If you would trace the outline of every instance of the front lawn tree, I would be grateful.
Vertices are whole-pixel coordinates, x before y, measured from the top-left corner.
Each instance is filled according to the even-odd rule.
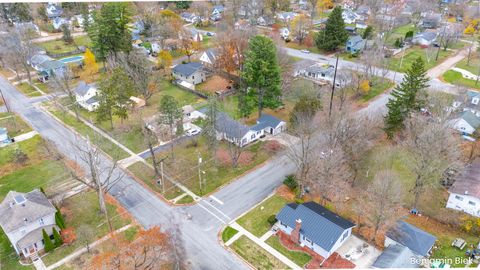
[[[402,129],[404,124],[404,120],[409,117],[410,113],[414,110],[419,110],[423,104],[422,100],[418,96],[420,91],[428,87],[428,83],[429,79],[427,78],[423,60],[420,57],[415,60],[410,69],[408,69],[402,82],[396,86],[392,93],[392,98],[389,99],[387,103],[388,112],[384,119],[384,129],[388,137],[392,138],[396,132]]]
[[[265,36],[258,35],[250,39],[243,68],[244,68],[242,75],[246,88],[242,94],[246,103],[256,105],[258,109],[258,117],[260,118],[264,108],[268,108],[275,109],[281,105],[280,70],[277,58],[277,54],[275,45],[271,39]],[[249,115],[253,110],[253,106],[249,106],[243,111],[242,115],[245,116]]]
[[[206,115],[205,124],[202,132],[205,138],[206,138],[206,142],[210,151],[215,154],[218,144],[216,128],[219,111],[219,106],[218,101],[216,97],[209,97],[208,102]]]
[[[71,107],[75,114],[77,121],[80,121],[78,109],[78,106],[76,106],[76,98],[75,89],[73,85],[73,79],[74,79],[72,74],[71,71],[67,70],[63,72],[51,77],[50,81],[49,79],[49,85],[57,92],[65,93],[68,99],[71,104],[75,105]]]
[[[311,26],[311,21],[306,15],[302,14],[298,15],[292,20],[291,25],[292,32],[298,41],[300,45],[302,45],[304,40],[308,35],[309,32],[308,32]]]
[[[131,38],[131,33],[128,25],[131,21],[131,10],[130,3],[122,2],[109,2],[103,4],[100,10],[93,13],[93,21],[88,28],[88,34],[92,42],[92,48],[98,60],[105,61],[107,56],[110,54],[116,56],[118,52],[130,52],[132,48]]]
[[[161,124],[168,126],[169,130],[170,139],[174,139],[174,131],[177,135],[181,130],[183,133],[183,115],[182,110],[179,105],[177,100],[172,96],[168,95],[164,95],[161,99],[159,109],[160,114],[161,112],[161,119],[160,117]],[[173,142],[170,148],[173,156]]]
[[[72,44],[74,42],[73,38],[71,34],[70,28],[68,24],[63,24],[62,23],[61,28],[63,34],[62,39],[66,44]]]
[[[113,121],[113,116],[116,116],[123,120],[128,118],[128,110],[132,102],[130,98],[134,93],[135,86],[124,70],[120,68],[115,68],[108,77],[102,79],[99,84],[99,92],[98,97],[99,101],[99,105],[97,109],[97,120],[102,121],[109,120],[112,128],[114,128]]]
[[[339,5],[333,9],[333,10],[329,16],[325,28],[316,35],[315,40],[317,47],[324,50],[328,51],[332,51],[336,50],[339,46],[343,46],[348,39],[349,36],[348,33],[345,29],[345,25],[344,21],[342,17],[342,9]]]

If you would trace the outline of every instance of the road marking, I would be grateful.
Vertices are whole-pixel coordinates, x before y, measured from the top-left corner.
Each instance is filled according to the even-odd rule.
[[[204,206],[200,203],[198,205],[208,212],[224,224],[227,224],[227,222],[226,222],[215,214],[209,210]]]
[[[232,218],[231,218],[227,215],[224,213],[219,209],[218,208],[207,201],[206,200],[202,200],[202,202],[204,202],[209,206],[218,212],[229,220],[232,220]]]
[[[218,203],[222,205],[224,204],[222,201],[212,195],[209,196],[209,197],[216,201]]]

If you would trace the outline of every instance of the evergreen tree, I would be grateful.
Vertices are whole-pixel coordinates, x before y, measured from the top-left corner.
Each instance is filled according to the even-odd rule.
[[[342,9],[340,6],[336,6],[331,13],[327,21],[324,29],[318,33],[315,39],[316,44],[318,48],[329,51],[335,51],[339,46],[343,46],[348,39],[348,33],[345,29],[345,25],[344,21],[342,17]]]
[[[95,12],[93,18],[93,23],[88,28],[88,34],[92,42],[92,48],[98,60],[104,61],[109,54],[113,54],[116,55],[119,51],[127,52],[131,51],[132,47],[131,40],[131,34],[128,25],[131,21],[131,10],[130,3],[122,2],[109,2],[103,4],[100,10]]]
[[[362,35],[362,38],[365,39],[370,39],[372,37],[373,33],[373,27],[371,26],[367,26],[367,27],[364,31]]]
[[[55,247],[58,247],[62,245],[63,243],[62,239],[61,239],[60,235],[56,229],[55,230],[55,226],[52,230],[53,230],[54,242]]]
[[[62,23],[61,28],[63,34],[62,39],[66,44],[70,44],[74,41],[68,24],[63,24]]]
[[[42,229],[42,234],[44,242],[44,248],[45,252],[48,252],[54,249],[54,245],[48,234],[46,233],[45,229]]]
[[[206,142],[209,150],[213,153],[215,153],[218,143],[216,135],[216,123],[219,112],[219,106],[218,101],[216,97],[211,96],[208,100],[205,123],[202,131],[202,135],[206,138]]]
[[[37,9],[37,13],[41,20],[46,23],[47,21],[48,23],[49,18],[48,18],[45,5],[41,4],[43,5],[40,5]]]
[[[242,116],[248,116],[253,110],[255,105],[258,109],[258,117],[260,117],[264,108],[268,108],[275,109],[281,105],[280,72],[280,67],[278,63],[276,49],[275,45],[271,39],[265,36],[258,35],[250,39],[248,49],[246,54],[242,76],[247,87],[242,94],[242,99],[240,108]]]
[[[130,97],[135,93],[135,86],[126,73],[122,68],[115,68],[109,77],[102,79],[99,84],[99,92],[98,97],[99,101],[99,105],[97,109],[97,121],[102,121],[109,120],[113,130],[113,116],[118,116],[121,120],[128,118],[128,110],[131,103]]]
[[[407,72],[403,80],[392,92],[392,98],[388,101],[387,106],[388,112],[384,120],[385,125],[384,129],[388,137],[392,138],[396,131],[400,130],[403,126],[403,122],[409,115],[412,110],[419,110],[423,104],[423,100],[418,98],[418,93],[427,87],[429,79],[427,78],[423,60],[419,57],[418,57]]]
[[[56,210],[57,208],[57,212],[55,214],[55,218],[56,224],[60,229],[64,229],[66,228],[64,219],[61,213],[57,207]]]

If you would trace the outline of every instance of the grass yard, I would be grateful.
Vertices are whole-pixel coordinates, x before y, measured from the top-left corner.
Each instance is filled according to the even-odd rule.
[[[225,243],[229,241],[234,235],[238,233],[238,231],[236,229],[232,228],[229,226],[228,226],[223,230],[222,235],[222,241]]]
[[[305,49],[313,53],[321,54],[325,54],[327,53],[314,46],[312,46],[310,47],[303,44],[301,46],[299,43],[292,41],[290,42],[285,42],[284,45],[289,48],[300,50],[304,50]]]
[[[63,205],[61,208],[62,214],[64,215],[67,228],[72,227],[76,230],[82,225],[88,225],[94,230],[95,234],[89,242],[92,242],[104,236],[109,232],[108,225],[103,214],[101,214],[98,202],[98,198],[96,193],[92,191],[82,193],[78,194],[65,200]],[[78,249],[83,247],[83,243],[79,241],[75,241],[69,246],[63,246],[54,250],[44,257],[42,259],[47,266],[52,264]],[[107,208],[114,230],[123,227],[131,222],[127,214],[119,211],[116,206],[111,203],[107,203]]]
[[[480,55],[472,51],[471,56],[472,54],[469,64],[466,63],[468,62],[466,58],[456,64],[456,67],[466,70],[476,75],[477,74],[479,73],[480,59]]]
[[[407,24],[398,27],[394,29],[393,30],[387,38],[387,44],[389,44],[393,46],[397,38],[400,38],[405,39],[405,34],[409,31],[413,31],[415,37],[415,34],[419,33],[420,30],[418,28],[411,24]]]
[[[370,89],[367,94],[365,94],[360,97],[360,101],[363,103],[367,102],[374,98],[383,93],[388,89],[392,87],[394,84],[393,82],[387,79],[385,79],[382,83],[379,78],[375,78],[377,79],[372,80],[372,86]]]
[[[449,70],[443,74],[442,77],[445,81],[453,84],[471,88],[480,89],[480,81],[477,85],[475,80],[472,80],[464,78],[463,77],[461,73],[456,71],[450,70]]]
[[[185,196],[181,198],[181,199],[176,202],[176,204],[186,204],[193,203],[194,201],[194,199],[189,195],[185,195]]]
[[[25,95],[29,97],[32,97],[41,96],[41,93],[38,91],[32,86],[27,82],[24,82],[17,85],[16,86],[17,89]]]
[[[82,36],[80,36],[74,37],[74,42],[71,44],[65,44],[65,42],[61,39],[38,43],[39,46],[44,49],[49,53],[54,54],[58,54],[71,52],[77,50],[77,47],[80,46],[90,47],[91,45],[91,41],[87,34]]]
[[[255,268],[259,270],[268,269],[288,269],[288,267],[269,253],[252,241],[245,236],[241,236],[240,238],[231,245],[231,248],[240,256],[251,264]]]
[[[21,265],[13,247],[12,246],[6,235],[0,227],[0,264],[1,268],[0,269],[5,270],[31,269],[35,269],[35,267],[31,266],[25,266]]]
[[[312,258],[310,255],[304,252],[300,251],[296,251],[290,250],[283,246],[277,236],[272,236],[266,240],[266,243],[294,262],[295,263],[300,266],[303,266],[307,264]]]
[[[271,226],[267,220],[269,216],[277,214],[285,204],[290,203],[285,199],[276,194],[271,197],[257,206],[239,219],[236,222],[256,236],[260,237],[264,234],[270,230]]]
[[[0,127],[2,127],[7,128],[8,134],[10,137],[14,137],[19,135],[25,133],[32,131],[31,127],[26,123],[17,115],[10,113],[4,112],[6,113],[0,113]]]
[[[214,46],[214,38],[213,36],[203,35],[203,38],[201,42],[201,47],[202,49],[206,49],[210,48]]]
[[[58,118],[65,124],[73,128],[79,133],[84,136],[88,136],[93,143],[99,147],[106,153],[115,159],[121,159],[125,158],[129,156],[129,154],[114,144],[109,140],[102,136],[83,123],[76,120],[74,116],[68,113],[55,108],[51,106],[47,109]]]
[[[415,46],[408,49],[404,52],[403,62],[401,58],[402,53],[400,53],[390,59],[391,60],[389,69],[401,72],[406,72],[410,67],[413,62],[420,56],[424,61],[426,70],[430,69],[440,63],[455,52],[449,51],[445,51],[442,49],[440,49],[438,60],[439,61],[435,61],[437,50],[437,48],[433,49],[423,49],[417,46]]]
[[[37,82],[33,84],[38,88],[45,93],[49,93],[53,92],[52,90],[47,83],[46,83]]]

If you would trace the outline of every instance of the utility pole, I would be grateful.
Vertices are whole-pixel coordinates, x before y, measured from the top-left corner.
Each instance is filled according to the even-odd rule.
[[[337,53],[336,57],[336,61],[334,75],[331,94],[330,100],[329,111],[329,117],[330,119],[332,109],[333,99],[335,89],[336,77],[338,64],[339,58],[339,54]]]
[[[439,53],[442,46],[443,41],[447,26],[445,25],[443,29],[442,35],[440,41],[437,52],[436,56],[435,61],[438,61]]]
[[[198,168],[199,184],[201,194],[202,192],[202,182],[201,171],[202,173],[201,168],[202,159],[199,152],[198,154]]]
[[[7,112],[11,113],[9,112],[11,112],[6,100],[6,99],[3,93],[2,89],[0,89],[0,94],[2,98],[3,102],[5,105]]]
[[[162,189],[162,193],[165,194],[165,183],[164,176],[163,163],[163,159],[160,164],[161,166],[161,181]]]

